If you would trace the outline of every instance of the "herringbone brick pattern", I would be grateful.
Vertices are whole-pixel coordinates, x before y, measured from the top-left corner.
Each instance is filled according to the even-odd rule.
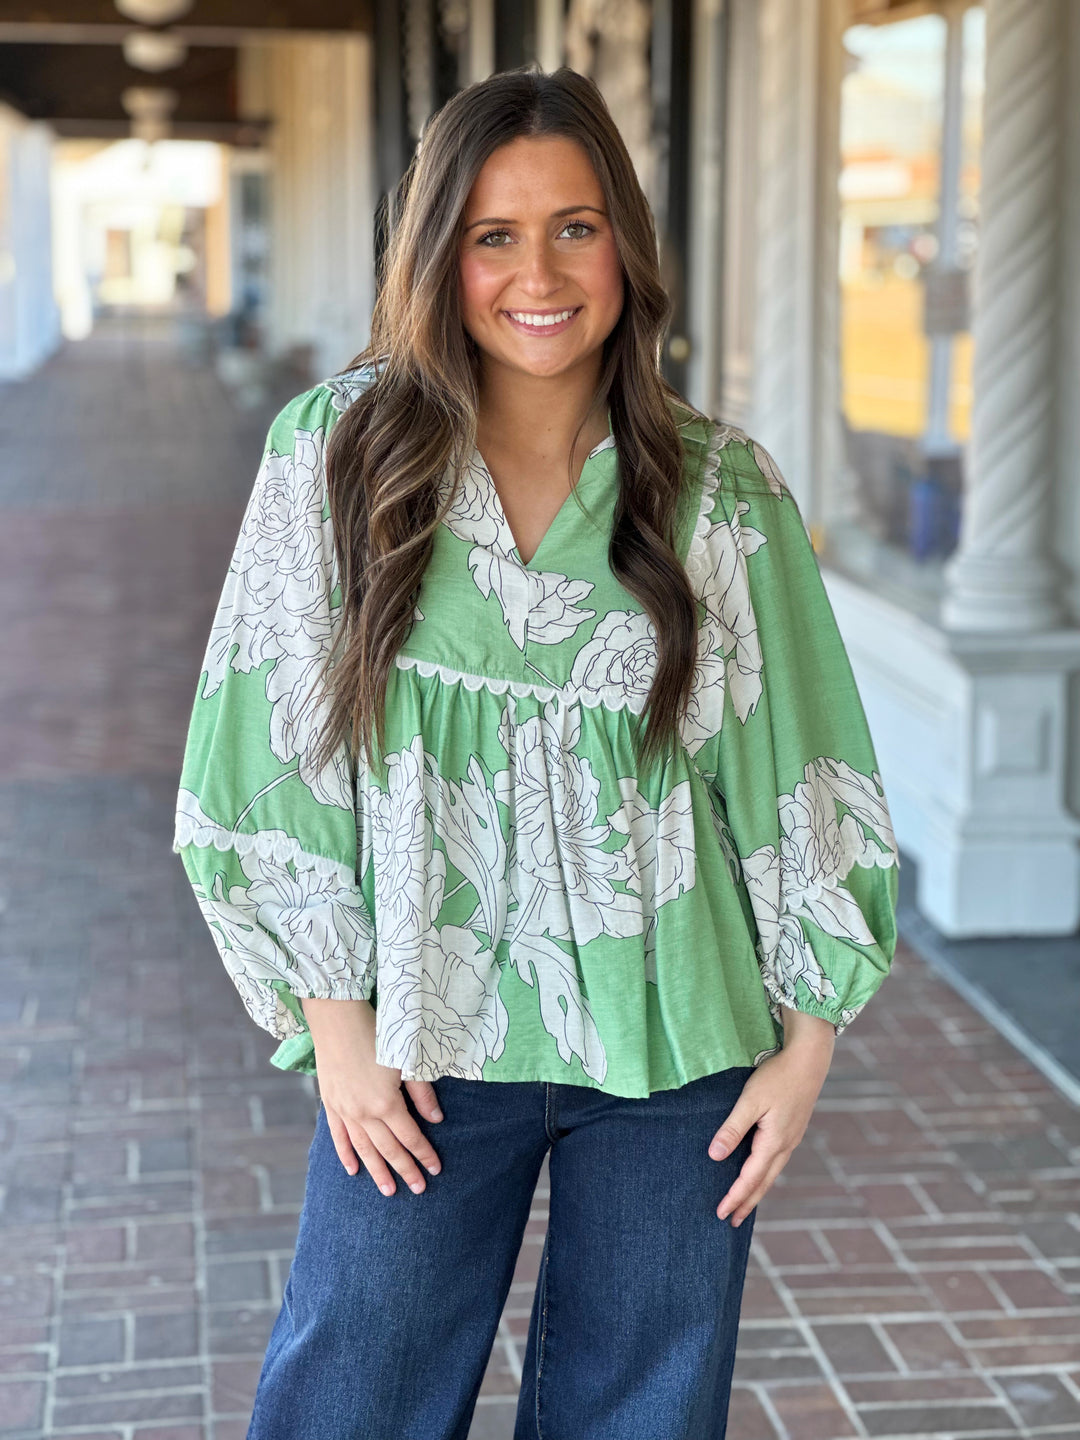
[[[0,1435],[16,1440],[65,1435],[91,1440],[243,1440],[259,1365],[292,1254],[316,1102],[310,1082],[267,1066],[272,1040],[250,1024],[215,954],[169,843],[178,758],[206,628],[270,416],[237,413],[208,373],[186,369],[162,333],[110,330],[57,358],[34,380],[0,391],[4,468],[0,486],[0,858],[4,906],[0,921],[0,1183]],[[905,947],[891,979],[842,1041],[809,1135],[760,1209],[740,1340],[730,1440],[807,1440],[1080,1436],[1080,1114]],[[546,1214],[541,1185],[473,1428],[473,1440],[508,1440]]]

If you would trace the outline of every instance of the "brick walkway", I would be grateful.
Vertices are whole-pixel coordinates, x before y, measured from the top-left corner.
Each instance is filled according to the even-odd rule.
[[[0,1288],[0,1435],[10,1440],[77,1434],[85,1440],[243,1440],[257,1374],[292,1253],[316,1101],[311,1083],[265,1063],[274,1041],[251,1025],[214,951],[168,842],[182,735],[210,615],[269,417],[236,413],[208,374],[187,369],[153,326],[137,334],[113,330],[65,353],[32,382],[0,390],[0,590],[2,594],[0,736],[0,954],[0,1056],[3,1273]],[[730,1440],[838,1440],[842,1437],[1080,1437],[1080,1114],[905,947],[883,992],[842,1040],[810,1133],[760,1210],[744,1310]],[[472,1440],[508,1440],[545,1214],[541,1187],[473,1427]]]

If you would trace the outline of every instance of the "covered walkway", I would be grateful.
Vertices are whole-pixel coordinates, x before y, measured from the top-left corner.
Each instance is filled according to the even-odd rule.
[[[86,1440],[243,1440],[262,1353],[290,1263],[316,1101],[311,1082],[267,1065],[273,1041],[252,1026],[217,957],[169,841],[182,738],[210,617],[271,414],[238,412],[209,370],[190,367],[164,320],[105,328],[57,356],[34,378],[0,390],[0,674],[0,962],[0,1148],[3,1256],[0,1289],[0,1435],[16,1440],[71,1434]],[[1080,1436],[1080,1113],[905,946],[882,993],[842,1040],[810,1134],[761,1208],[741,1336],[730,1440],[807,1440]],[[546,1208],[541,1188],[476,1414],[471,1440],[509,1440]]]

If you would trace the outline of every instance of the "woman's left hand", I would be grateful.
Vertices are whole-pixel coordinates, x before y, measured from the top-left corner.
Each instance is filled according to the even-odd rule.
[[[831,1063],[836,1031],[830,1022],[781,1007],[785,1024],[784,1048],[762,1062],[748,1079],[734,1107],[710,1143],[709,1157],[720,1160],[735,1148],[754,1124],[758,1125],[751,1144],[751,1152],[717,1209],[718,1218],[729,1217],[736,1228],[768,1191],[804,1135]]]

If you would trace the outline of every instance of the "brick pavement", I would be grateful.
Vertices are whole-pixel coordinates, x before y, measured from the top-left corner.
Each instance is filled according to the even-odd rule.
[[[0,956],[0,1172],[4,1258],[0,1276],[0,1436],[14,1440],[66,1434],[88,1440],[243,1440],[259,1365],[292,1254],[316,1100],[312,1083],[266,1064],[273,1040],[251,1025],[215,954],[169,844],[178,755],[206,627],[269,416],[236,413],[207,373],[187,369],[152,325],[135,334],[114,328],[57,358],[34,380],[0,391],[0,432],[6,464],[0,484],[0,661],[5,679],[0,711]],[[1080,1113],[904,946],[891,979],[842,1041],[809,1135],[760,1209],[741,1328],[730,1440],[810,1440],[1061,1436],[1080,1440]],[[546,1212],[541,1183],[470,1440],[508,1440]]]

